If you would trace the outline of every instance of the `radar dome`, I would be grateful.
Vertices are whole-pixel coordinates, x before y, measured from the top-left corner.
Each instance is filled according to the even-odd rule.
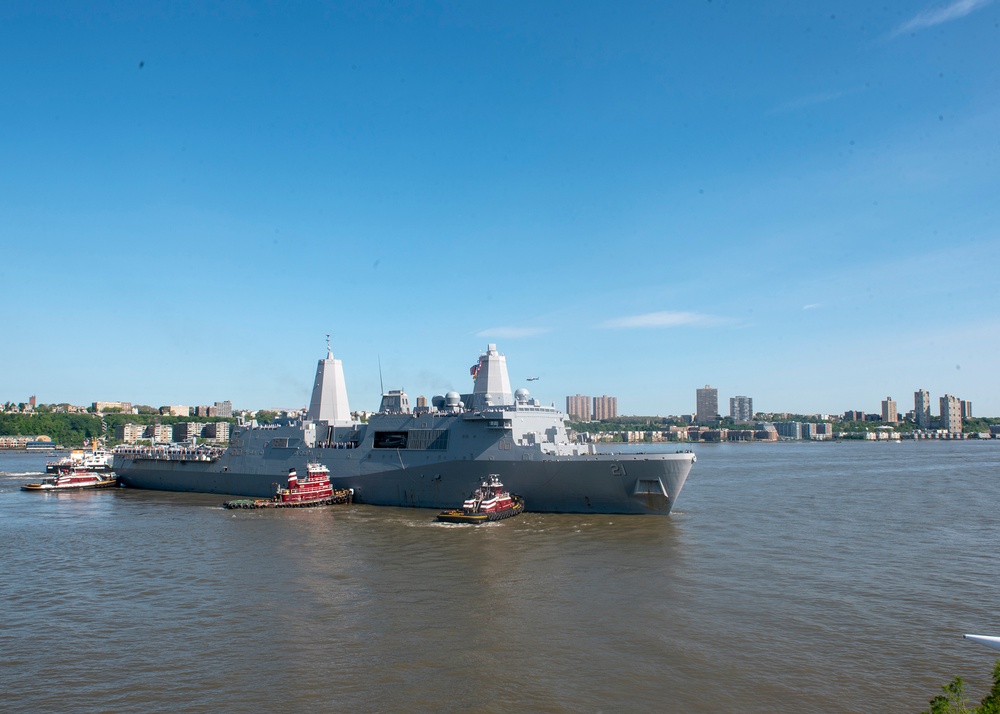
[[[529,395],[529,391],[524,388],[520,388],[515,391],[514,397],[517,403],[524,403],[528,401]]]
[[[447,406],[451,407],[455,407],[460,406],[461,398],[459,393],[455,391],[449,391],[445,396],[445,401]]]

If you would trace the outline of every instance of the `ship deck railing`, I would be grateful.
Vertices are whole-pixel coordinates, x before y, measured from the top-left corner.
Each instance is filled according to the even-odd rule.
[[[214,462],[224,453],[224,449],[217,447],[201,447],[188,449],[172,447],[120,447],[115,448],[115,454],[136,460],[194,461],[207,462]]]

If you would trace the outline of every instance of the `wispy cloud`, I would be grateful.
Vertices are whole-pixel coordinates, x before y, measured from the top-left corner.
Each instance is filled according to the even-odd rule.
[[[810,303],[812,304],[808,304],[804,305],[802,309],[807,311],[810,310],[814,310],[819,308],[823,306],[822,305],[818,303]]]
[[[917,31],[962,18],[979,9],[991,4],[994,0],[955,0],[946,6],[922,11],[912,18],[898,27],[891,34],[891,38]]]
[[[722,324],[726,322],[723,318],[699,313],[672,311],[655,312],[615,318],[600,324],[601,328],[660,328],[686,326],[710,326]]]
[[[512,339],[530,337],[550,332],[550,328],[544,327],[527,327],[505,326],[499,326],[481,330],[475,334],[479,337],[489,338]]]

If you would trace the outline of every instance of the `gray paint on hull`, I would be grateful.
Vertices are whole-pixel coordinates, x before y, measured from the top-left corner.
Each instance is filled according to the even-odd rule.
[[[524,497],[527,511],[602,513],[669,513],[691,469],[692,453],[647,455],[599,455],[565,458],[554,457],[535,461],[465,460],[440,461],[391,467],[386,463],[361,464],[344,453],[335,463],[326,458],[334,488],[355,488],[355,501],[376,505],[445,508],[457,507],[487,474],[499,474],[507,489]],[[215,463],[125,460],[116,467],[124,485],[140,488],[264,497],[272,495],[278,483],[283,485],[289,468],[303,469],[308,461],[321,460],[337,450],[314,449],[288,450],[288,455],[253,460],[258,469],[243,468],[226,457]],[[668,497],[635,492],[640,482],[646,482],[639,490],[649,490],[649,484],[661,483]]]

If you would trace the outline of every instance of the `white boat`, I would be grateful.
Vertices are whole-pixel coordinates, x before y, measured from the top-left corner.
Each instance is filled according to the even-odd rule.
[[[80,468],[92,471],[112,471],[114,452],[106,449],[96,448],[94,449],[73,449],[69,455],[62,458],[57,461],[47,462],[45,470],[49,473],[56,473],[62,470],[74,468]]]
[[[974,641],[996,650],[1000,650],[1000,637],[994,636],[988,636],[969,634],[965,634],[964,638]]]

